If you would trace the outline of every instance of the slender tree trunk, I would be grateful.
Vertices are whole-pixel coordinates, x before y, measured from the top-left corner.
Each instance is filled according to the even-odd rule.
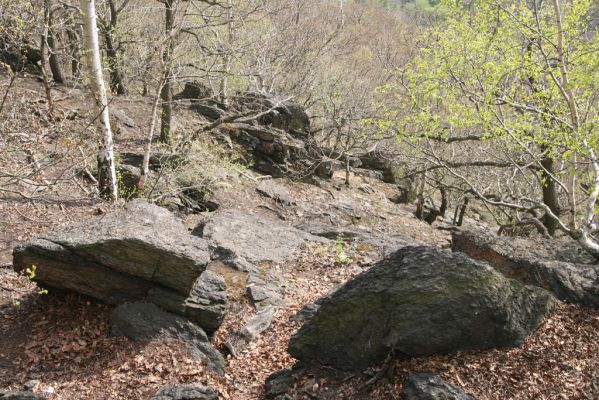
[[[446,214],[449,204],[449,200],[447,190],[444,186],[439,189],[440,190],[441,198],[441,204],[439,210],[439,216],[443,217],[444,218]]]
[[[91,90],[95,100],[96,109],[103,135],[103,142],[100,150],[98,160],[99,180],[99,190],[101,195],[107,199],[116,200],[118,197],[116,173],[113,146],[113,138],[110,123],[108,104],[104,82],[101,61],[98,35],[97,18],[94,0],[80,0],[80,6],[83,18],[83,22],[85,43],[85,52],[87,60],[87,66]]]
[[[555,174],[554,160],[550,157],[546,156],[541,161],[541,165],[545,169],[541,171],[540,175],[542,179],[542,187],[543,203],[548,206],[552,213],[558,217],[560,214],[560,210],[558,190],[555,180],[550,176]],[[543,224],[547,230],[549,235],[554,236],[559,228],[558,222],[546,214],[542,219]]]
[[[423,220],[424,218],[424,192],[426,184],[426,173],[422,173],[419,177],[417,199],[418,199],[416,212],[415,215],[417,219]]]
[[[554,46],[557,52],[557,59],[561,77],[561,81],[557,84],[569,108],[573,137],[576,143],[580,143],[580,119],[575,97],[570,84],[564,41],[566,38],[563,27],[563,17],[560,2],[560,0],[553,0],[553,4],[555,15],[555,19],[557,30],[557,41]],[[571,165],[568,177],[569,227],[571,231],[578,231],[578,225],[576,220],[577,212],[577,200],[576,196],[577,176],[576,168],[577,158],[577,152],[573,150],[571,158]]]
[[[53,114],[53,100],[46,67],[48,60],[46,55],[47,41],[49,29],[50,19],[51,0],[44,0],[44,24],[41,39],[40,45],[41,63],[41,71],[42,77],[48,108],[48,114],[51,115]]]
[[[105,43],[106,53],[110,76],[110,88],[113,93],[119,95],[126,95],[127,93],[126,87],[124,81],[124,75],[120,67],[120,61],[121,55],[116,47],[114,38],[118,23],[118,15],[119,13],[113,0],[108,0],[109,10],[110,10],[108,23],[102,23],[102,29]]]
[[[228,107],[228,77],[231,70],[232,60],[232,55],[234,39],[234,29],[233,22],[234,18],[233,5],[233,0],[227,0],[227,20],[228,36],[227,38],[228,48],[224,56],[224,73],[223,77],[221,81],[221,101]]]
[[[73,18],[69,15],[67,23],[68,27],[67,26],[66,32],[68,43],[69,54],[71,61],[71,73],[73,78],[78,79],[81,74],[80,51],[80,35],[77,33],[78,29]]]
[[[161,90],[161,94],[160,96],[162,101],[161,112],[161,120],[160,141],[164,143],[171,143],[171,137],[172,105],[172,59],[174,47],[173,40],[169,37],[172,33],[174,25],[175,9],[176,0],[165,0],[165,36],[167,40],[166,46],[162,56],[166,71],[166,77],[165,82]]]
[[[53,31],[52,26],[52,15],[51,10],[48,17],[48,31],[46,39],[47,41],[49,56],[49,64],[54,82],[58,84],[64,84],[65,81],[57,54]]]
[[[350,187],[351,183],[350,182],[350,159],[348,155],[346,155],[345,158],[345,185],[348,187]]]
[[[469,199],[470,198],[466,197],[460,209],[460,210],[456,224],[458,226],[462,226],[467,208],[469,203]]]

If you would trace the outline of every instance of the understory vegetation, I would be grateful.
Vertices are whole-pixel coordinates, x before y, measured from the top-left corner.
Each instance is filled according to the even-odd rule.
[[[442,216],[454,209],[454,224],[476,203],[506,232],[538,232],[544,236],[568,235],[597,257],[597,200],[599,189],[597,114],[599,68],[597,24],[598,6],[593,0],[513,2],[490,0],[477,2],[421,1],[178,1],[104,0],[96,3],[99,42],[109,95],[105,109],[115,97],[133,95],[148,97],[150,114],[146,135],[148,159],[154,150],[151,143],[157,138],[173,153],[187,152],[200,132],[208,132],[238,118],[252,119],[252,115],[234,116],[203,126],[191,136],[172,120],[173,107],[181,101],[172,96],[188,82],[201,82],[203,98],[210,98],[226,109],[234,96],[245,93],[262,93],[300,104],[311,117],[309,167],[299,175],[306,176],[324,162],[349,170],[370,158],[385,170],[388,179],[398,182],[419,205],[421,219],[427,206]],[[31,197],[48,185],[71,177],[66,170],[60,178],[48,179],[42,172],[61,159],[85,157],[90,166],[95,162],[94,123],[82,126],[79,132],[60,132],[61,116],[54,107],[61,99],[57,89],[63,84],[85,85],[91,78],[83,68],[86,55],[79,4],[67,1],[1,1],[0,49],[6,77],[1,105],[4,155],[26,152],[21,164],[4,163],[0,184],[3,194]],[[17,76],[24,72],[39,76],[46,90],[46,125],[14,126],[12,118],[21,106],[6,101]],[[50,128],[57,142],[69,142],[54,149],[36,149],[39,138]],[[117,198],[109,189],[114,175],[99,170],[100,193]],[[112,146],[106,135],[99,142],[110,172]],[[144,162],[140,187],[150,171]],[[24,183],[28,191],[14,187]]]
[[[0,400],[8,390],[49,399],[188,399],[250,399],[406,399],[423,384],[469,399],[596,399],[599,388],[599,1],[589,0],[0,0]]]

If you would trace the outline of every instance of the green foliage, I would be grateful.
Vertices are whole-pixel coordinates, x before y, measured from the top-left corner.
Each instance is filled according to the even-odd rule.
[[[495,0],[476,1],[472,11],[444,2],[449,11],[447,22],[431,32],[428,38],[429,43],[402,73],[401,85],[384,88],[398,94],[397,108],[391,111],[400,115],[401,139],[410,139],[410,131],[422,132],[427,136],[446,138],[451,132],[479,131],[487,138],[502,138],[507,146],[525,149],[532,144],[545,146],[550,153],[563,157],[574,151],[582,151],[581,141],[584,136],[596,149],[599,145],[599,137],[596,128],[598,121],[596,102],[599,78],[598,35],[588,35],[588,12],[593,0],[578,0],[564,5],[565,63],[570,79],[568,89],[573,91],[581,108],[580,132],[575,133],[570,121],[570,109],[560,84],[559,55],[556,50],[557,34],[554,11],[550,4],[543,3],[543,7],[535,12],[527,2],[503,2]]]
[[[455,2],[445,0],[440,4],[447,9],[447,20],[428,32],[423,40],[425,44],[407,66],[397,71],[395,82],[380,88],[380,93],[386,100],[386,118],[377,122],[381,130],[395,129],[400,142],[416,157],[450,171],[449,164],[457,159],[465,162],[497,160],[513,168],[519,179],[516,187],[503,181],[493,182],[480,178],[485,169],[471,169],[452,175],[466,186],[465,191],[478,187],[479,192],[509,193],[510,201],[522,210],[544,202],[541,189],[547,185],[548,175],[529,167],[540,169],[540,160],[551,159],[560,164],[552,175],[572,215],[581,216],[575,205],[589,198],[575,183],[591,184],[595,178],[589,167],[593,157],[590,150],[599,148],[599,115],[597,105],[599,97],[599,33],[591,31],[592,0],[558,1],[559,13],[552,1],[539,3],[479,0],[466,7]],[[478,141],[458,142],[467,137],[479,137]],[[442,143],[466,143],[460,147]],[[558,15],[562,20],[562,29],[558,29]],[[523,184],[529,188],[524,195]]]
[[[343,235],[340,234],[336,239],[335,244],[335,264],[339,265],[343,265],[349,263],[350,260],[345,251],[345,246],[346,246]]]
[[[37,267],[36,265],[30,265],[32,266],[27,268],[23,271],[23,275],[28,279],[32,281],[33,281],[36,275]],[[48,294],[48,290],[46,289],[40,289],[37,293],[41,295]],[[15,305],[21,304],[17,302],[18,304]]]

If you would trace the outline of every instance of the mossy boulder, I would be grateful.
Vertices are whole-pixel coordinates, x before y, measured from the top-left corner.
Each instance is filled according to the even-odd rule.
[[[207,242],[191,235],[182,222],[167,210],[137,198],[123,208],[117,209],[103,216],[64,226],[23,243],[13,250],[13,264],[16,271],[21,271],[36,265],[34,280],[47,287],[70,290],[89,296],[110,304],[117,304],[145,297],[148,290],[155,287],[164,287],[185,296],[189,294],[196,280],[205,269],[210,259]]]
[[[525,285],[505,277],[485,263],[475,261],[460,253],[451,253],[436,248],[419,246],[403,248],[352,280],[330,295],[318,301],[318,310],[291,339],[288,349],[291,355],[303,362],[330,365],[343,370],[359,370],[380,363],[392,349],[399,356],[421,356],[467,350],[518,346],[533,331],[556,303],[554,296],[542,289]]]

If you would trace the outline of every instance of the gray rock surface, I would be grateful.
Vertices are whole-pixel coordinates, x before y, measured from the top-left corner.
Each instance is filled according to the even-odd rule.
[[[121,123],[126,126],[132,128],[137,126],[135,122],[132,118],[128,116],[124,110],[112,107],[110,110],[110,115],[115,118]]]
[[[256,189],[257,192],[267,197],[272,199],[281,204],[288,206],[296,204],[296,201],[292,197],[286,187],[271,180],[265,180],[260,183]]]
[[[404,237],[396,235],[391,235],[374,232],[348,225],[335,225],[323,223],[307,222],[296,226],[297,228],[313,235],[333,240],[337,240],[341,239],[349,245],[349,249],[360,249],[359,253],[369,253],[376,257],[384,256],[403,247],[417,244],[414,240]]]
[[[272,399],[276,398],[281,395],[285,394],[293,385],[295,381],[293,374],[293,369],[288,368],[276,372],[272,374],[266,379],[265,386],[265,397],[268,399]]]
[[[46,400],[46,397],[36,394],[32,392],[16,392],[10,391],[0,390],[0,399],[3,400]]]
[[[218,394],[216,391],[209,387],[198,384],[177,384],[175,385],[168,385],[159,390],[156,395],[148,400],[218,400]]]
[[[151,340],[157,338],[175,338],[187,342],[195,355],[205,361],[207,366],[220,373],[224,373],[225,362],[221,354],[211,344],[206,334],[201,328],[184,318],[162,310],[152,303],[145,303],[139,302],[120,305],[111,313],[109,322],[112,334],[116,336],[125,336],[135,341]]]
[[[420,373],[418,374],[412,374],[405,379],[403,383],[402,395],[404,400],[475,400],[474,397],[467,394],[461,389],[449,384],[438,376],[433,374]]]
[[[35,280],[45,286],[75,291],[111,304],[118,304],[144,297],[149,289],[158,286],[169,288],[183,295],[187,295],[198,277],[204,270],[210,258],[207,242],[190,234],[184,224],[165,209],[137,199],[125,206],[100,217],[63,227],[28,241],[16,247],[13,253],[13,264],[16,271],[21,271],[33,265],[37,266]]]
[[[344,239],[356,239],[370,234],[372,233],[350,226],[342,226],[319,223],[307,222],[297,226],[298,229],[305,231],[313,235],[323,237],[331,240],[335,240],[341,237]]]
[[[264,331],[269,328],[271,324],[277,308],[271,306],[263,309],[260,311],[252,318],[239,330],[232,332],[227,339],[225,344],[230,353],[234,356],[236,356],[248,346],[248,344]]]
[[[268,126],[298,134],[310,132],[310,119],[302,105],[275,96],[254,92],[248,92],[231,98],[231,107],[239,113],[245,113],[252,111],[266,113],[260,117],[258,121],[261,125]]]
[[[216,254],[215,258],[225,261],[229,258],[240,262],[244,261],[254,264],[265,261],[280,262],[287,260],[299,246],[307,240],[320,240],[315,237],[279,221],[234,209],[218,210],[201,229],[196,228],[195,232],[201,232],[202,237],[209,242],[211,247]]]
[[[592,257],[581,250],[574,241],[550,240],[538,238],[532,239],[509,237],[500,237],[490,232],[477,229],[456,231],[452,233],[452,250],[467,253],[472,258],[486,261],[492,266],[508,277],[549,290],[559,299],[573,303],[578,303],[588,306],[599,307],[599,265]]]
[[[246,291],[248,298],[257,310],[258,311],[271,306],[277,307],[285,304],[283,289],[285,285],[285,281],[281,274],[278,270],[271,268],[264,268],[266,269],[251,272],[248,274]]]
[[[186,82],[183,89],[180,93],[173,95],[173,100],[196,100],[207,99],[213,96],[212,90],[209,86],[202,82],[197,80],[193,80],[195,81]]]
[[[212,121],[217,120],[224,117],[226,113],[223,109],[219,107],[218,103],[208,100],[206,101],[193,101],[191,105],[191,109],[201,115]]]
[[[147,300],[157,305],[166,310],[186,317],[198,325],[206,331],[211,333],[217,330],[223,321],[228,309],[227,287],[224,278],[216,273],[208,270],[203,272],[194,284],[188,296],[183,296],[176,292],[163,288],[154,288],[149,291]]]
[[[381,362],[392,348],[398,354],[418,356],[467,350],[517,346],[534,330],[556,302],[550,293],[537,287],[525,286],[514,280],[507,279],[487,264],[475,261],[460,253],[451,253],[430,247],[406,247],[394,253],[317,303],[319,307],[312,318],[291,338],[288,351],[294,358],[307,363],[319,363],[346,370],[361,370]]]

